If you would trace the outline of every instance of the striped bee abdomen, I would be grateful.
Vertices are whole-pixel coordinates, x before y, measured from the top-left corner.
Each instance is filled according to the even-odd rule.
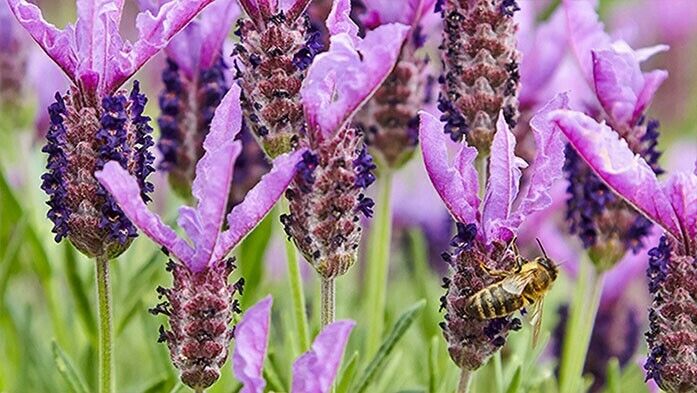
[[[524,300],[522,296],[512,294],[503,289],[500,283],[482,289],[471,297],[465,309],[465,313],[470,316],[481,320],[498,318],[506,316],[516,311],[524,306]]]

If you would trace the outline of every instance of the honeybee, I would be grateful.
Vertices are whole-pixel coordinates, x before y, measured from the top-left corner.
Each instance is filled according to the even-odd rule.
[[[470,316],[482,320],[494,319],[507,316],[523,308],[527,310],[529,322],[533,327],[533,346],[536,346],[541,326],[544,297],[558,276],[558,266],[547,255],[539,240],[537,240],[544,257],[537,257],[531,261],[520,256],[514,240],[512,244],[516,265],[512,271],[493,270],[482,264],[482,268],[489,274],[495,277],[502,277],[502,279],[482,289],[468,298],[465,308],[465,313]]]

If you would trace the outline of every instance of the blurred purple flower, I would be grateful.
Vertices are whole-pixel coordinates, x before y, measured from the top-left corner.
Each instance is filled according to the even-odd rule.
[[[349,19],[350,1],[337,0],[327,20],[327,28],[332,36],[329,51],[317,56],[310,67],[301,89],[306,123],[306,136],[299,142],[310,149],[304,156],[297,174],[286,195],[290,203],[290,214],[281,217],[287,234],[292,238],[305,257],[324,278],[329,279],[344,274],[355,262],[361,234],[359,215],[371,216],[373,201],[362,193],[375,179],[371,171],[376,168],[367,152],[358,131],[350,126],[351,119],[364,103],[372,96],[392,70],[409,28],[400,24],[387,24],[367,33],[365,38],[359,38],[357,25]]]
[[[216,381],[220,374],[220,369],[227,356],[227,348],[232,335],[227,327],[237,306],[232,297],[241,287],[241,283],[230,285],[226,281],[234,267],[227,255],[275,204],[291,180],[303,151],[280,156],[274,162],[274,167],[247,196],[243,202],[235,207],[227,216],[227,229],[223,230],[234,164],[242,149],[240,141],[235,141],[236,134],[240,131],[242,118],[239,100],[240,89],[233,85],[218,107],[203,145],[206,152],[198,163],[192,188],[194,197],[198,202],[196,208],[180,206],[178,222],[191,241],[192,245],[180,237],[156,215],[148,210],[139,195],[140,189],[136,179],[114,161],[108,163],[94,175],[112,195],[132,222],[177,261],[167,265],[174,276],[173,288],[157,290],[168,300],[153,309],[153,313],[162,313],[169,316],[171,331],[161,330],[161,340],[168,343],[173,362],[181,372],[182,382],[195,389],[206,388]]]
[[[511,129],[515,128],[518,115],[519,53],[516,47],[516,34],[517,26],[513,16],[514,12],[520,9],[515,0],[478,0],[468,1],[446,0],[438,2],[436,9],[441,12],[443,23],[443,41],[440,47],[442,60],[444,65],[444,73],[439,80],[442,85],[441,93],[439,97],[439,109],[443,114],[440,119],[446,122],[445,129],[453,141],[460,141],[464,135],[467,139],[468,143],[484,154],[488,153],[496,128],[498,116],[502,115]]]
[[[427,70],[428,59],[425,54],[416,52],[424,45],[427,38],[425,32],[431,33],[433,29],[426,19],[434,15],[433,11],[435,0],[410,0],[405,3],[383,0],[369,0],[362,3],[366,11],[360,16],[362,24],[369,31],[385,24],[398,22],[410,27],[409,38],[405,41],[394,69],[373,96],[356,115],[354,123],[366,132],[366,141],[373,155],[377,155],[379,161],[391,168],[399,168],[411,157],[418,141],[418,112],[430,96],[428,83],[430,76]]]
[[[530,120],[537,146],[537,155],[528,171],[530,175],[527,183],[521,191],[519,182],[527,163],[514,155],[515,139],[503,116],[499,116],[495,135],[492,142],[485,196],[480,208],[478,172],[474,165],[478,152],[464,141],[452,164],[448,161],[447,138],[442,125],[433,115],[421,112],[420,140],[425,167],[434,186],[457,223],[458,233],[451,242],[454,252],[442,254],[454,273],[443,282],[448,291],[442,300],[447,312],[443,326],[451,357],[459,367],[472,370],[479,368],[488,358],[504,344],[509,330],[521,327],[518,319],[501,318],[488,321],[483,321],[466,316],[463,308],[468,298],[479,290],[494,282],[493,278],[482,269],[482,265],[495,269],[509,270],[514,265],[514,257],[509,248],[521,224],[529,215],[546,207],[552,202],[549,191],[552,185],[561,175],[563,159],[563,144],[560,131],[549,124],[548,116],[551,111],[568,107],[568,97],[559,94]]]
[[[645,365],[647,378],[653,378],[661,388],[669,392],[694,392],[697,385],[697,363],[694,358],[697,345],[697,260],[697,172],[675,172],[662,184],[658,182],[656,175],[648,162],[631,150],[627,142],[619,137],[611,128],[581,113],[569,111],[559,111],[552,114],[551,120],[563,131],[578,154],[607,186],[649,219],[661,226],[665,232],[658,245],[650,251],[648,265],[649,289],[654,298],[649,313],[649,331],[646,336],[649,347],[649,356]]]
[[[291,393],[328,393],[337,374],[346,344],[350,333],[355,324],[353,321],[346,320],[332,323],[324,327],[318,335],[309,350],[296,359],[293,365]],[[235,331],[235,337],[236,341],[232,361],[232,365],[235,376],[244,384],[240,393],[263,393],[266,383],[263,377],[263,365],[267,350],[270,324],[272,298],[268,296],[249,309],[238,324]]]
[[[10,104],[17,105],[22,97],[23,91],[26,87],[24,83],[30,51],[25,33],[18,24],[11,12],[7,3],[3,1],[0,4],[0,108],[4,108]]]
[[[659,45],[649,48],[634,50],[622,41],[613,42],[598,19],[593,0],[579,1],[564,1],[562,6],[566,19],[569,44],[574,59],[587,85],[586,91],[576,95],[579,107],[589,115],[606,121],[618,135],[625,139],[634,152],[645,157],[657,173],[661,172],[657,164],[660,153],[656,150],[659,123],[645,118],[645,112],[659,86],[667,77],[667,73],[661,69],[645,73],[641,71],[640,64],[657,52],[666,50],[667,46]],[[578,235],[590,251],[589,255],[599,269],[605,270],[621,259],[627,250],[639,251],[652,224],[624,202],[616,198],[582,161],[572,149],[567,149],[565,171],[569,181],[567,211],[571,232]]]
[[[146,99],[136,81],[130,94],[116,90],[212,0],[182,1],[173,2],[161,7],[155,17],[149,12],[139,14],[136,20],[139,33],[138,40],[133,44],[122,39],[118,32],[124,1],[77,0],[77,22],[61,30],[45,21],[39,8],[23,0],[7,0],[10,8],[19,22],[39,45],[66,74],[73,84],[65,95],[55,93],[56,102],[49,106],[50,128],[47,135],[48,142],[43,151],[49,154],[47,172],[43,177],[42,189],[50,196],[48,217],[53,221],[56,242],[66,237],[82,252],[91,257],[102,256],[110,258],[116,257],[126,249],[137,232],[118,206],[93,177],[94,171],[101,169],[108,160],[116,160],[131,173],[138,177],[141,200],[146,201],[153,186],[145,179],[152,171],[153,156],[148,150],[151,145],[149,118],[143,115]]]
[[[228,71],[228,67],[222,54],[224,41],[234,21],[239,15],[240,11],[235,0],[218,0],[209,6],[180,33],[173,38],[165,49],[166,65],[162,73],[164,88],[159,97],[159,104],[161,112],[158,122],[161,133],[158,148],[163,156],[158,168],[169,173],[169,178],[174,190],[185,199],[191,199],[191,184],[194,177],[196,164],[203,154],[202,144],[208,131],[215,109],[229,88],[232,76]],[[154,11],[171,0],[140,0],[141,9]]]

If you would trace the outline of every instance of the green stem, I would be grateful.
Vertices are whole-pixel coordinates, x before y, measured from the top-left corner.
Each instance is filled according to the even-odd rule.
[[[286,254],[289,281],[290,285],[292,302],[298,338],[301,352],[306,351],[310,346],[308,322],[306,312],[306,308],[301,274],[295,246],[289,239],[284,239]],[[289,209],[288,202],[284,197],[281,200],[282,211],[286,213]],[[282,231],[282,236],[285,236]]]
[[[472,377],[472,371],[466,369],[462,369],[461,371],[460,378],[457,389],[457,393],[467,393],[469,390],[470,385]]]
[[[562,392],[576,393],[581,389],[583,369],[599,304],[602,291],[602,276],[595,271],[588,258],[582,258],[580,271],[578,276],[577,285],[569,312],[564,339],[560,364],[559,385]]]
[[[109,262],[109,258],[103,257],[96,257],[96,263],[98,303],[99,333],[99,393],[111,393],[113,384],[112,379],[113,370],[112,347],[112,314],[110,287]]]
[[[329,279],[321,278],[321,325],[325,326],[335,321],[335,279],[333,278]]]
[[[486,188],[486,184],[488,180],[488,160],[486,155],[479,153],[475,160],[475,167],[477,171],[478,176],[479,190],[479,196],[482,201],[485,196]]]
[[[498,351],[493,355],[493,359],[495,378],[495,384],[496,392],[503,393],[504,389],[503,372],[501,353],[502,352]]]
[[[389,267],[391,228],[391,208],[390,203],[391,195],[392,173],[386,170],[378,180],[380,186],[377,206],[378,210],[370,232],[368,260],[368,283],[367,304],[369,308],[369,329],[366,344],[366,354],[369,358],[376,352],[380,344],[384,327],[384,320],[386,301],[387,278]]]

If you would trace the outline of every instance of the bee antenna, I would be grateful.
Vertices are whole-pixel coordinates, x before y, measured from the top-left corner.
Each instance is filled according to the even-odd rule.
[[[536,238],[536,240],[543,254],[546,259],[549,259],[543,246],[539,238]]]

